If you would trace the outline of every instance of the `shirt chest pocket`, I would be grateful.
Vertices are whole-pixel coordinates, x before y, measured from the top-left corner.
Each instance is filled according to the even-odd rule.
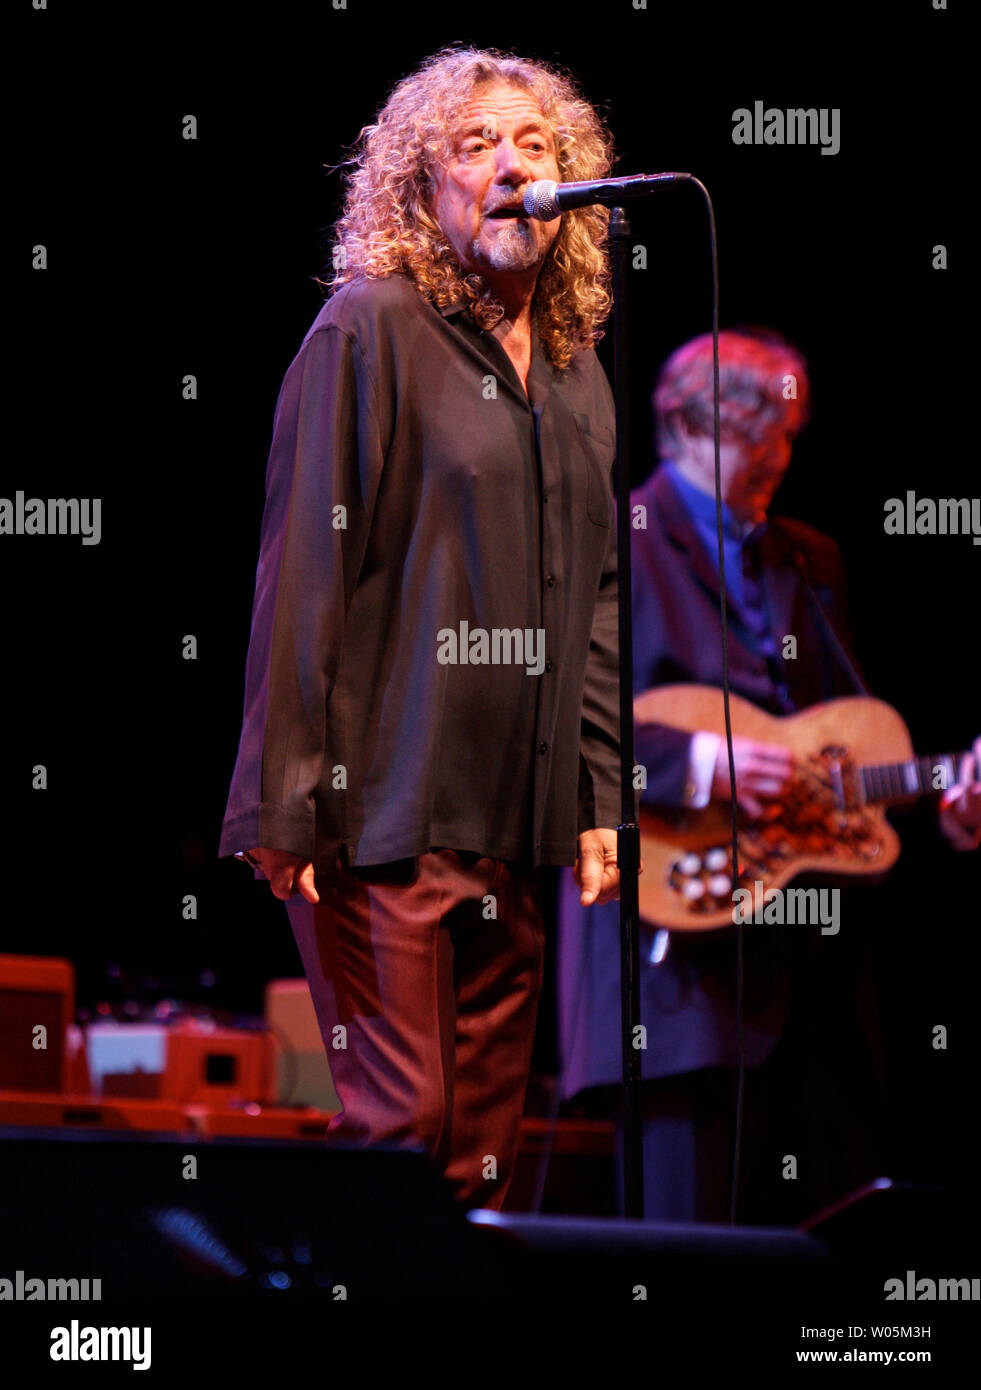
[[[573,412],[578,440],[585,463],[587,476],[586,509],[589,519],[597,525],[608,527],[613,523],[612,469],[615,453],[615,437],[613,431],[592,424],[586,416]]]

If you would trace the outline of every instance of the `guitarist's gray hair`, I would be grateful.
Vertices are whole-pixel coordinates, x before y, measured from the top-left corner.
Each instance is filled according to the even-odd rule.
[[[719,335],[720,383],[720,414],[723,436],[734,435],[757,445],[776,428],[796,436],[807,422],[810,406],[810,385],[807,364],[803,354],[772,329],[723,330]],[[678,423],[683,419],[690,432],[706,435],[713,434],[713,335],[703,334],[680,346],[663,364],[653,396],[659,457],[669,457],[678,441]]]

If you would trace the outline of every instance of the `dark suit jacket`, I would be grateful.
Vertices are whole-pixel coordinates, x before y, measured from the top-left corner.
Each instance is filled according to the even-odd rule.
[[[777,714],[861,689],[805,583],[805,573],[855,663],[845,608],[843,567],[836,543],[803,523],[772,517],[758,544],[762,586],[778,654],[785,634],[796,635],[798,659],[771,666],[751,647],[743,621],[730,603],[727,610],[730,688],[735,693]],[[635,694],[655,685],[684,682],[722,686],[718,574],[685,506],[665,473],[659,470],[631,495],[631,507],[647,507],[647,530],[632,530],[632,590]],[[642,1054],[642,1076],[656,1077],[736,1062],[735,930],[699,935],[673,934],[667,958],[656,968],[647,961],[654,936],[646,928],[641,935],[641,1018],[647,1029],[647,1048]],[[621,1076],[619,988],[619,904],[582,908],[572,874],[563,869],[559,883],[558,1002],[560,1055],[564,1066],[563,1095],[570,1096],[586,1086],[619,1082]],[[786,928],[756,926],[746,932],[745,1011],[747,1063],[755,1066],[772,1053],[788,1016],[790,970],[801,945]],[[635,731],[635,760],[648,768],[643,801],[681,806],[687,777],[690,734],[651,724]]]

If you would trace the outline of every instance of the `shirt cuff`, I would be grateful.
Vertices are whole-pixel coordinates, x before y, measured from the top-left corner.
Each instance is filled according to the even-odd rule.
[[[705,731],[699,731],[693,734],[689,750],[688,776],[685,788],[685,805],[696,810],[707,805],[710,798],[715,768],[722,740],[718,735]]]

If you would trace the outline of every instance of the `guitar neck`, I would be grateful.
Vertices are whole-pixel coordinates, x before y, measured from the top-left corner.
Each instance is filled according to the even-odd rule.
[[[935,755],[925,755],[895,764],[867,765],[859,769],[862,791],[866,803],[892,801],[914,798],[939,792],[956,782],[958,768],[964,753],[946,753]]]

